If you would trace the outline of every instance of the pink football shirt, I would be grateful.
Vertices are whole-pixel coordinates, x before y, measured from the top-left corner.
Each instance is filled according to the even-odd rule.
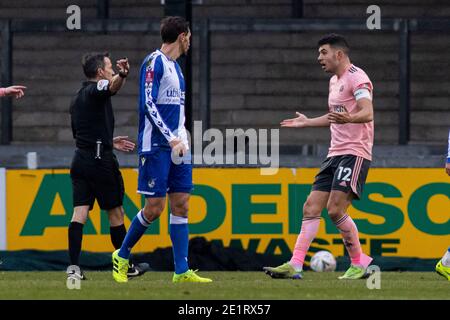
[[[6,88],[0,88],[0,97],[3,96],[5,96],[6,92]]]
[[[374,134],[374,121],[366,123],[354,123],[338,124],[334,123],[330,124],[331,136],[331,140],[328,157],[349,154],[362,157],[368,160],[372,160],[372,150]],[[351,64],[346,72],[339,78],[335,75],[330,79],[329,88],[329,96],[328,100],[330,112],[343,112],[344,108],[351,114],[356,112],[357,104],[355,96],[355,92],[359,89],[368,89],[373,98],[373,87],[369,78],[363,70]]]

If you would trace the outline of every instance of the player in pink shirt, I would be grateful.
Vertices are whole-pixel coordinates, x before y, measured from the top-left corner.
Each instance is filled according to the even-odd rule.
[[[12,96],[18,99],[24,96],[24,91],[26,88],[25,86],[17,85],[13,86],[12,86],[5,88],[0,88],[0,97],[7,96]]]
[[[264,267],[265,272],[273,278],[286,278],[301,279],[304,260],[310,245],[318,231],[322,209],[327,208],[329,216],[341,233],[343,241],[351,260],[351,266],[340,279],[358,279],[363,277],[372,258],[363,253],[360,244],[357,227],[352,219],[346,212],[353,199],[359,199],[367,176],[372,156],[372,151],[374,132],[372,99],[373,95],[373,86],[365,72],[351,63],[349,57],[349,47],[344,37],[332,33],[318,41],[319,53],[318,61],[325,72],[335,74],[330,78],[329,89],[329,112],[321,117],[309,118],[298,112],[296,118],[281,121],[281,127],[314,127],[329,126],[331,131],[331,142],[327,158],[322,164],[320,171],[316,176],[310,193],[303,207],[303,218],[301,230],[297,240],[291,260],[278,267]]]

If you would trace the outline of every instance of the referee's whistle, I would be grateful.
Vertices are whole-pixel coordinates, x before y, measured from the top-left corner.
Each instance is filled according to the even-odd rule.
[[[101,140],[97,140],[96,143],[96,152],[95,159],[101,159],[101,146],[102,142]]]

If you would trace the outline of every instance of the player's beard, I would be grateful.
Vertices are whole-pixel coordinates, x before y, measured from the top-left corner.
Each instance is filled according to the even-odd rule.
[[[335,73],[338,68],[336,64],[332,61],[331,61],[327,63],[326,62],[324,70],[326,73],[335,74]]]
[[[181,56],[187,56],[189,48],[189,47],[185,49],[184,45],[181,45],[181,52],[182,52]]]

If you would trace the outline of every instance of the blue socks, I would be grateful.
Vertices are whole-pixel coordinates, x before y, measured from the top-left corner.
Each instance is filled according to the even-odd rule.
[[[188,249],[189,241],[188,218],[175,216],[171,214],[170,217],[170,227],[169,225],[170,237],[172,242],[173,254],[176,274],[181,274],[189,270],[188,261]],[[145,217],[141,210],[134,218],[126,235],[118,254],[122,258],[129,259],[132,247],[136,244],[146,231],[150,223]]]
[[[133,247],[138,241],[146,231],[151,222],[146,219],[141,210],[133,219],[129,229],[121,246],[120,250],[118,254],[121,258],[129,259],[130,254]]]
[[[189,237],[188,222],[188,218],[181,217],[175,216],[171,214],[170,217],[170,227],[169,227],[173,250],[173,254],[176,274],[181,274],[189,270],[188,263],[188,253]]]

